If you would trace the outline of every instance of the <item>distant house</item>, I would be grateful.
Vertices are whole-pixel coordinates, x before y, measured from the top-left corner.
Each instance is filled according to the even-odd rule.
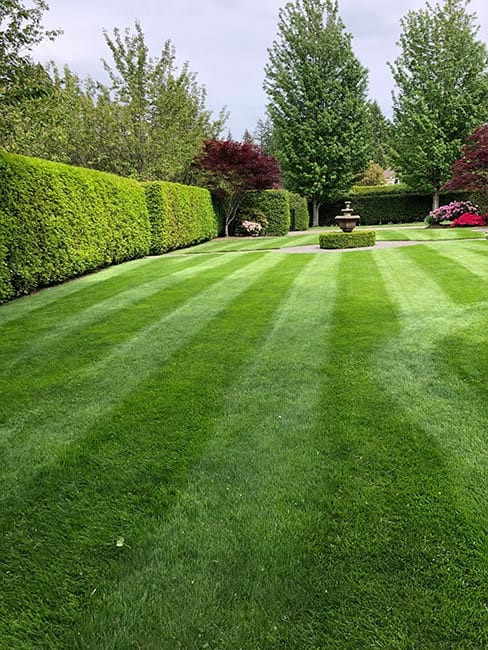
[[[388,168],[384,170],[384,172],[385,184],[390,185],[398,184],[400,182],[396,175],[395,171],[390,168]]]

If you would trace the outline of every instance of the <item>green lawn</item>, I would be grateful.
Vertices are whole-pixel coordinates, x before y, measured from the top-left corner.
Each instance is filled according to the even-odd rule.
[[[206,252],[255,251],[318,244],[320,232],[331,232],[331,228],[315,229],[311,233],[296,235],[291,234],[284,237],[272,237],[246,238],[238,237],[226,239],[221,238],[186,249],[184,253]],[[456,229],[428,229],[423,227],[415,228],[371,228],[376,230],[376,241],[434,241],[485,238],[484,232],[470,228]]]
[[[0,455],[0,649],[21,649],[297,649],[475,650],[488,647],[488,410],[486,405],[488,365],[488,241],[432,242],[411,247],[328,255],[278,255],[272,252],[165,256],[123,264],[0,306]]]

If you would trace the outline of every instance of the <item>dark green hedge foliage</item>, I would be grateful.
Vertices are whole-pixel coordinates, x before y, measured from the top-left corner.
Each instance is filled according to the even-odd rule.
[[[290,207],[290,230],[295,231],[307,230],[309,226],[309,216],[307,200],[296,193],[288,192],[288,195]]]
[[[159,181],[145,184],[145,188],[151,228],[151,253],[158,254],[184,247],[217,237],[218,228],[217,218],[209,190],[197,187]]]
[[[423,222],[432,207],[432,195],[414,192],[403,185],[391,185],[393,186],[360,187],[353,188],[348,195],[341,200],[325,204],[320,209],[320,225],[333,225],[335,216],[341,214],[340,210],[344,207],[344,200],[351,200],[354,214],[360,215],[362,225],[370,225],[386,223],[398,223]],[[454,193],[440,193],[440,205],[447,204],[454,200],[462,200],[467,197],[463,191]]]
[[[350,233],[336,232],[323,233],[319,235],[319,244],[321,249],[336,249],[351,248],[373,246],[376,240],[376,231],[354,231]]]
[[[246,193],[246,196],[241,206],[236,226],[246,219],[246,213],[253,209],[258,210],[264,214],[268,223],[262,234],[279,236],[286,235],[290,228],[290,204],[288,196],[289,193],[285,190],[263,190],[261,191],[253,190]]]
[[[0,301],[49,285],[110,264],[143,256],[149,252],[150,231],[144,190],[138,182],[91,170],[0,152]]]

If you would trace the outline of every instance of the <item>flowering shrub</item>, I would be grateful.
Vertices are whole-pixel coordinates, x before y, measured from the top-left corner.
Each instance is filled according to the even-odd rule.
[[[473,214],[469,212],[466,212],[456,219],[451,222],[450,226],[453,227],[481,226],[486,226],[486,221],[484,217],[477,214]]]
[[[262,226],[260,223],[252,221],[244,220],[241,225],[241,228],[244,233],[250,235],[259,235],[262,230]]]
[[[447,205],[441,206],[435,210],[431,211],[425,220],[428,224],[433,225],[441,223],[443,221],[452,221],[467,213],[476,215],[478,212],[478,207],[469,201],[453,201]]]

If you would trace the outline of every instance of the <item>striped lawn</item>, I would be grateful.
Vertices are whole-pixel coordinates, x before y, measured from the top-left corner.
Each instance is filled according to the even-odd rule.
[[[184,252],[190,254],[197,253],[267,250],[281,248],[318,244],[320,232],[332,232],[332,229],[324,229],[320,230],[314,229],[312,233],[291,235],[280,237],[274,237],[244,238],[238,237],[227,239],[218,239],[189,248]],[[447,228],[443,229],[411,228],[402,228],[370,227],[376,231],[376,241],[436,241],[484,238],[484,233],[473,228],[453,229]]]
[[[128,263],[41,292],[0,307],[0,464],[0,648],[158,649],[162,648],[453,649],[488,648],[488,411],[486,407],[488,243],[481,241],[431,242],[420,246],[329,255],[279,255],[263,252],[210,255],[171,255]]]

